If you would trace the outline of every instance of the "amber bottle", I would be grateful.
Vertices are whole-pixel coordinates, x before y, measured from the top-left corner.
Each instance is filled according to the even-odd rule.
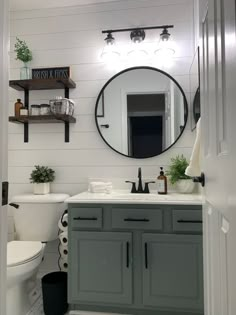
[[[161,171],[160,170],[160,174],[157,178],[157,190],[158,194],[167,194],[167,178],[164,174],[163,167],[160,167]]]
[[[20,116],[20,110],[23,106],[23,102],[22,104],[21,99],[17,99],[17,102],[15,104],[15,116],[18,117]]]

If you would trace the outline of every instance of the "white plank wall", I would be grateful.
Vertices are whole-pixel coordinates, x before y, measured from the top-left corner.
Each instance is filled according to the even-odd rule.
[[[71,90],[70,97],[76,101],[75,113],[77,120],[76,124],[70,126],[70,143],[64,143],[64,125],[30,125],[29,130],[29,143],[23,143],[23,126],[9,123],[9,167],[10,197],[15,194],[33,191],[29,179],[30,172],[35,164],[48,165],[56,170],[56,179],[52,186],[52,192],[64,192],[72,195],[87,189],[88,178],[110,178],[133,179],[137,177],[137,167],[142,166],[144,177],[155,179],[159,171],[159,166],[168,166],[171,157],[182,153],[189,159],[195,135],[190,130],[189,122],[182,137],[173,148],[158,157],[139,160],[126,158],[110,150],[101,139],[96,129],[94,117],[94,110],[97,95],[106,81],[119,70],[110,68],[99,59],[104,43],[104,35],[100,33],[102,29],[122,28],[147,25],[174,24],[175,28],[171,31],[176,44],[176,53],[171,66],[161,66],[162,70],[169,72],[180,84],[189,99],[189,69],[194,55],[193,8],[193,0],[127,0],[86,6],[64,7],[39,9],[23,11],[12,11],[10,28],[11,40],[11,47],[10,58],[11,62],[10,79],[19,79],[19,75],[21,63],[15,60],[14,45],[16,36],[25,40],[33,52],[32,67],[71,66],[72,80],[76,81],[77,89]],[[61,91],[35,91],[30,94],[30,103],[43,103],[57,95],[63,95]],[[42,267],[41,274],[57,268],[56,246],[50,246]],[[159,35],[157,31],[146,31],[146,45],[154,50]],[[9,88],[10,98],[9,115],[13,114],[14,103],[18,97],[23,98],[23,94]],[[124,45],[129,43],[129,33],[116,35],[117,43]],[[9,210],[9,238],[13,237],[12,214]],[[144,65],[158,66],[158,60],[151,56]],[[126,61],[122,61],[118,69],[128,68],[131,64]]]

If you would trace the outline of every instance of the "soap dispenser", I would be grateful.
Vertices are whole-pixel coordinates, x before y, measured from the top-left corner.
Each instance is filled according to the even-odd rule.
[[[160,167],[160,174],[157,178],[157,186],[158,184],[157,190],[158,194],[167,194],[167,178],[164,174],[163,167]]]

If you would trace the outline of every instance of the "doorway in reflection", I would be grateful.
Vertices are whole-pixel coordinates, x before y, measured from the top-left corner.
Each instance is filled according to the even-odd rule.
[[[128,149],[129,155],[137,158],[141,158],[150,156],[154,156],[161,153],[165,147],[165,125],[166,99],[167,99],[166,95],[162,93],[163,94],[133,94],[127,95],[127,120],[128,128],[127,126],[128,136]]]

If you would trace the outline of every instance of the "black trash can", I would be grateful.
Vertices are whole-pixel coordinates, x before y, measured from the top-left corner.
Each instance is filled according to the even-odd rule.
[[[68,309],[67,296],[67,274],[68,273],[59,271],[57,272],[53,272],[46,275],[42,278],[42,288],[43,300],[43,304],[45,315],[64,315]]]

